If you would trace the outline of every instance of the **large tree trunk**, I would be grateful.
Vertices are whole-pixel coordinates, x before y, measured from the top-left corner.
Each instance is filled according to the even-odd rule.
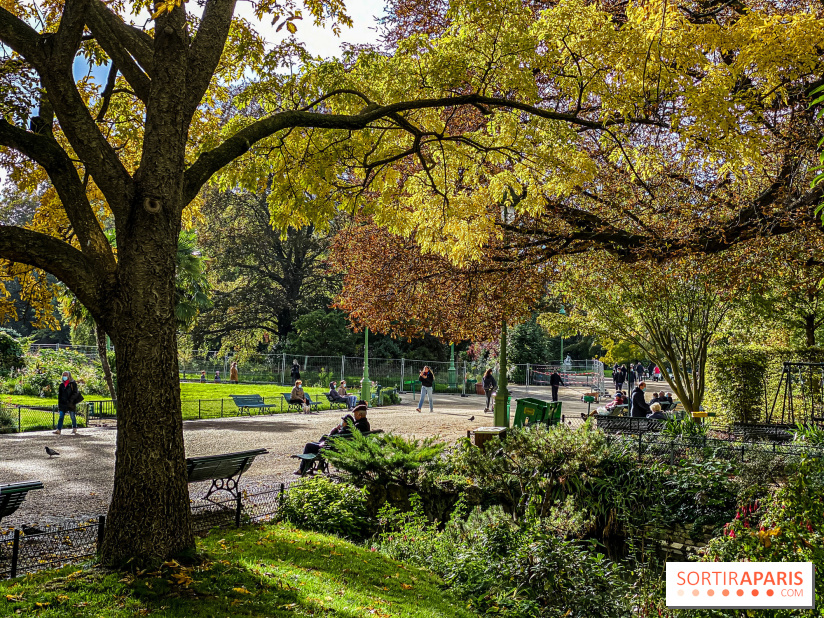
[[[175,322],[173,318],[174,300],[174,248],[160,248],[156,251],[143,242],[132,242],[120,255],[123,274],[120,283],[119,311],[114,315],[111,333],[117,352],[116,358],[118,377],[118,428],[114,488],[107,519],[102,554],[103,561],[113,565],[134,557],[138,561],[169,557],[195,546],[191,525],[182,425]]]
[[[105,380],[112,400],[116,402],[117,397],[113,382],[111,368],[108,361],[106,342],[106,333],[102,326],[95,319],[95,333],[98,352]]]

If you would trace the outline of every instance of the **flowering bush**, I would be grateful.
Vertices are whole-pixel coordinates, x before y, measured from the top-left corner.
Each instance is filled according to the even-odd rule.
[[[90,360],[83,354],[69,350],[44,350],[37,353],[28,354],[24,357],[25,365],[9,377],[0,380],[0,392],[13,395],[39,396],[46,398],[56,398],[62,373],[66,370],[70,371],[83,394],[104,396],[109,394],[99,362]]]

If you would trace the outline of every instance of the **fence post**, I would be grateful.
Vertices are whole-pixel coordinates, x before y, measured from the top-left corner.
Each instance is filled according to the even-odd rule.
[[[345,379],[345,355],[341,355],[341,368],[340,381],[346,380]]]
[[[20,531],[17,529],[15,529],[13,535],[12,558],[11,565],[10,578],[14,578],[17,576],[17,572],[19,555],[19,547]]]
[[[223,418],[223,403],[224,401],[221,397],[220,403],[221,401],[220,414],[220,418]]]
[[[202,400],[198,399],[198,418],[199,420],[202,419],[201,408],[201,401]]]
[[[54,429],[56,425],[55,418],[55,414],[57,406],[52,406],[52,429]]]
[[[235,523],[236,527],[239,528],[241,523],[242,501],[242,497],[240,491],[237,496],[236,502]]]
[[[462,391],[462,397],[467,397],[466,389],[467,377],[466,378],[467,374],[466,362],[464,360],[463,365],[463,370]]]
[[[640,429],[640,424],[639,422],[638,431],[638,461],[641,462],[642,460],[642,433]]]
[[[17,406],[18,412],[18,433],[22,433],[21,416],[21,409],[19,405]]]
[[[286,352],[282,353],[281,375],[281,385],[285,384],[285,376],[286,356]]]
[[[106,516],[101,514],[98,518],[97,535],[97,552],[100,553],[102,546],[104,536],[105,528],[105,524]]]
[[[530,363],[526,363],[526,376],[525,380],[526,392],[529,393],[529,387],[530,367]]]
[[[401,375],[400,392],[402,393],[406,392],[404,390],[405,364],[405,360],[402,356],[401,363]]]

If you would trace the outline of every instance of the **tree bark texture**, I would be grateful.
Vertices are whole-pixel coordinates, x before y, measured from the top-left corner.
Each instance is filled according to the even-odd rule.
[[[111,368],[108,361],[106,341],[107,336],[105,331],[99,323],[95,319],[95,334],[99,357],[107,386],[112,400],[116,402],[117,398],[112,376]]]
[[[175,319],[174,261],[179,224],[164,212],[152,213],[137,208],[134,225],[122,231],[129,236],[128,242],[120,242],[118,293],[108,326],[117,351],[118,393],[118,431],[113,495],[109,508],[102,551],[104,562],[116,564],[135,557],[140,559],[165,558],[193,547],[181,412]]]

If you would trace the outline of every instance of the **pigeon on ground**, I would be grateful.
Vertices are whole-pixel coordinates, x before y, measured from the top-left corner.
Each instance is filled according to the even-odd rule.
[[[61,454],[60,453],[46,446],[45,449],[50,458],[53,456],[58,456]]]
[[[22,532],[26,535],[44,534],[44,531],[36,527],[29,526],[24,524],[22,527]]]
[[[475,416],[474,415],[472,416],[467,420],[472,421],[476,420],[475,419]]]

